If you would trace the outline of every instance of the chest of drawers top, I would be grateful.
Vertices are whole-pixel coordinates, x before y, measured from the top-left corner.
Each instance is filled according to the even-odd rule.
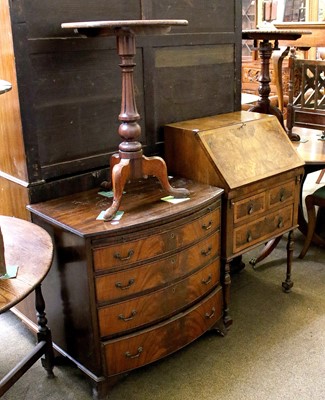
[[[143,229],[147,235],[162,231],[162,225],[171,226],[177,218],[178,222],[182,218],[192,221],[192,214],[198,212],[198,216],[206,213],[206,206],[211,211],[217,207],[216,201],[220,199],[222,189],[179,178],[172,179],[171,184],[175,187],[186,187],[190,192],[190,196],[187,200],[174,204],[160,200],[167,195],[162,189],[158,179],[151,178],[139,181],[127,185],[123,194],[120,209],[124,214],[119,221],[106,221],[96,219],[101,212],[110,206],[113,199],[101,194],[98,189],[82,192],[41,203],[30,205],[28,207],[32,214],[37,215],[49,223],[83,238],[88,238],[99,245],[102,238],[106,241],[111,238],[116,243],[118,234],[123,242],[123,235],[127,233],[129,241],[133,234],[135,239]]]

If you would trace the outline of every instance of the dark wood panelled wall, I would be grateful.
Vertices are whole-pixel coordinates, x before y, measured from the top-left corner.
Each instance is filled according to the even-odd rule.
[[[134,0],[92,0],[2,0],[0,4],[0,78],[13,83],[13,90],[0,97],[1,136],[0,161],[1,214],[29,218],[24,205],[37,202],[93,187],[107,177],[110,155],[117,150],[120,139],[117,133],[120,108],[121,84],[115,38],[81,38],[73,32],[61,29],[61,23],[66,22],[94,20],[143,19],[188,19],[188,27],[172,28],[170,34],[162,36],[145,36],[137,38],[135,78],[136,101],[141,117],[142,141],[146,155],[163,155],[163,125],[177,121],[240,110],[241,20],[241,2],[233,0]]]

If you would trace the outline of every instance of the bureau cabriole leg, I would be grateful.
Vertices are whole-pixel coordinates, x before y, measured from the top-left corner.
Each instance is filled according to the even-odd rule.
[[[277,246],[279,243],[282,237],[282,235],[281,235],[267,242],[265,246],[261,252],[257,257],[251,259],[249,262],[252,266],[254,269],[257,263],[258,263],[270,255]]]
[[[229,328],[232,324],[232,319],[230,315],[229,314],[230,292],[231,281],[230,272],[230,267],[231,259],[230,261],[226,261],[221,264],[225,264],[222,270],[222,276],[223,298],[223,320],[226,328]]]
[[[282,284],[283,289],[286,293],[290,292],[292,287],[293,287],[293,283],[291,280],[291,272],[293,256],[294,242],[294,234],[293,230],[291,230],[288,235],[287,248],[287,264],[286,279]]]

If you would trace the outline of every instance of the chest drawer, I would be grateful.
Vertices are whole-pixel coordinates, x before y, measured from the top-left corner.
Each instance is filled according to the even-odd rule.
[[[254,196],[251,196],[240,201],[234,202],[234,224],[239,223],[246,220],[248,218],[260,214],[264,212],[266,208],[266,202],[265,198],[266,196],[265,191]]]
[[[218,257],[208,265],[187,278],[154,292],[101,308],[98,310],[100,334],[103,337],[122,332],[126,332],[132,329],[154,322],[171,315],[188,306],[210,291],[219,282],[220,272],[220,263]]]
[[[153,327],[119,339],[108,341],[103,345],[104,356],[106,360],[107,370],[108,375],[113,375],[128,371],[142,366],[168,355],[190,343],[201,335],[216,323],[220,318],[222,314],[222,289],[219,287],[204,299],[201,303],[197,304],[183,313],[176,315],[175,317]]]
[[[188,248],[176,253],[171,256],[152,262],[145,263],[137,266],[112,273],[108,273],[103,275],[98,275],[95,279],[95,283],[97,303],[104,303],[131,296],[144,291],[147,291],[164,286],[171,282],[186,276],[219,255],[220,247],[220,233],[218,231]]]
[[[287,202],[292,202],[294,201],[295,191],[296,185],[294,181],[290,181],[292,182],[283,183],[283,184],[269,190],[267,198],[268,198],[268,207],[270,208],[275,207],[279,205],[285,204]]]
[[[293,206],[292,204],[275,212],[266,215],[252,222],[238,228],[234,229],[234,233],[233,252],[240,251],[253,245],[267,240],[276,236],[280,236],[282,232],[292,227],[293,219]]]
[[[93,264],[96,271],[124,266],[157,257],[163,254],[178,250],[183,247],[200,240],[207,235],[218,229],[220,225],[220,210],[219,208],[189,223],[165,230],[162,226],[162,232],[155,234],[142,237],[138,237],[134,240],[130,240],[126,237],[121,239],[122,243],[116,238],[115,244],[104,246],[106,247],[93,247]]]

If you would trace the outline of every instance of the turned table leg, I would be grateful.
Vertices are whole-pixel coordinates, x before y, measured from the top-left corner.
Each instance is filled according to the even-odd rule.
[[[51,332],[47,326],[47,320],[45,310],[45,302],[42,293],[40,283],[35,289],[35,303],[38,327],[37,337],[38,339],[38,343],[44,343],[44,357],[41,359],[42,365],[47,372],[49,378],[54,377],[53,371],[54,365],[54,354],[52,344],[52,339]]]

